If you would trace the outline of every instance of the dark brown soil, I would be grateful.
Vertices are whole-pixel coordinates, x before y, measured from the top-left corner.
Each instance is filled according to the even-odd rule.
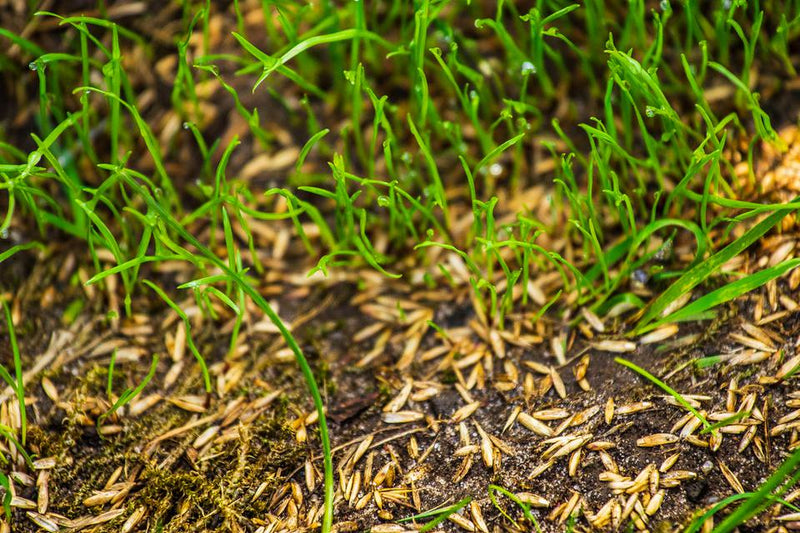
[[[372,348],[372,341],[352,342],[355,333],[374,322],[360,306],[346,303],[362,294],[344,279],[308,289],[285,285],[278,306],[289,323],[311,311],[313,315],[294,331],[325,388],[336,464],[367,436],[372,436],[373,474],[390,461],[397,469],[392,487],[417,491],[383,503],[380,518],[374,499],[358,510],[340,500],[334,517],[341,530],[361,530],[470,497],[480,505],[487,527],[505,529],[511,525],[490,502],[487,489],[491,483],[515,492],[532,492],[549,500],[550,507],[533,511],[543,531],[564,531],[564,522],[546,518],[551,511],[579,493],[581,512],[576,514],[575,528],[589,527],[586,516],[596,512],[615,494],[598,478],[606,468],[595,451],[584,450],[575,476],[568,475],[566,456],[535,479],[530,475],[541,462],[544,438],[516,423],[504,431],[506,420],[516,406],[529,413],[557,407],[574,414],[596,406],[597,410],[586,422],[564,432],[614,444],[608,451],[623,474],[634,477],[650,464],[658,466],[671,454],[681,452],[673,468],[697,474],[666,490],[662,508],[649,519],[650,531],[673,531],[695,513],[734,493],[719,465],[724,463],[747,491],[755,489],[780,462],[795,437],[765,435],[788,410],[783,406],[794,388],[790,381],[770,383],[778,365],[777,355],[757,365],[732,367],[720,364],[701,371],[691,365],[672,373],[680,363],[713,353],[730,353],[735,347],[729,337],[752,312],[748,309],[716,326],[702,340],[674,350],[641,346],[625,357],[663,377],[680,393],[709,395],[702,403],[705,412],[723,411],[731,378],[738,379],[738,394],[754,391],[767,423],[763,427],[767,463],[759,462],[751,446],[739,453],[739,435],[726,436],[716,453],[686,441],[652,448],[638,447],[637,438],[668,431],[687,411],[666,402],[662,391],[613,361],[614,354],[590,349],[591,361],[586,374],[592,390],[582,391],[572,375],[573,362],[559,369],[567,394],[562,400],[555,389],[526,399],[522,385],[501,392],[490,387],[470,391],[481,407],[464,422],[473,445],[482,442],[473,422],[505,444],[500,465],[487,469],[478,451],[467,474],[455,484],[452,479],[462,464],[458,424],[451,422],[452,413],[466,405],[452,371],[436,371],[433,364],[414,363],[405,373],[393,368],[404,346],[394,341],[370,364],[361,369],[354,365]],[[309,492],[303,467],[309,457],[320,471],[319,445],[313,423],[308,425],[308,442],[297,442],[298,421],[313,411],[293,361],[274,357],[282,344],[277,334],[247,334],[239,357],[225,359],[227,336],[220,333],[226,321],[197,323],[196,342],[217,379],[238,366],[240,375],[224,394],[203,395],[199,371],[188,361],[180,380],[165,389],[163,381],[175,363],[163,356],[158,374],[142,394],[178,399],[188,395],[202,400],[190,411],[162,400],[138,416],[126,414],[104,421],[102,426],[119,426],[119,433],[101,437],[95,424],[104,404],[109,353],[92,356],[92,350],[112,338],[141,349],[140,362],[117,363],[114,392],[141,381],[151,352],[165,352],[164,333],[175,330],[176,320],[155,307],[139,323],[152,329],[136,330],[124,319],[116,330],[87,311],[67,326],[59,318],[79,288],[71,287],[45,265],[71,262],[63,251],[33,263],[24,253],[4,265],[26,310],[18,327],[24,368],[31,368],[48,352],[49,337],[68,336],[51,363],[28,381],[29,449],[39,458],[56,458],[48,479],[49,504],[46,517],[65,517],[64,526],[118,508],[121,514],[98,528],[116,532],[134,511],[144,508],[140,529],[254,531],[273,520],[290,520],[293,506],[300,517],[321,503],[321,481]],[[406,376],[441,384],[441,392],[426,401],[409,401],[402,409],[423,413],[429,422],[384,424],[381,409],[400,389]],[[468,300],[457,297],[448,304],[415,297],[415,288],[388,282],[383,295],[433,309],[445,330],[455,331],[475,317]],[[231,436],[217,436],[204,446],[194,447],[195,440],[237,404],[250,405],[274,391],[281,391],[262,413],[246,422],[227,422]],[[526,349],[511,346],[486,383],[504,379],[499,365],[511,363],[524,372],[526,360],[557,366],[545,342]],[[798,327],[794,314],[768,325],[783,338],[783,360],[793,357]],[[86,499],[107,487],[109,477],[131,481],[122,498],[86,507]],[[635,402],[652,401],[653,408],[604,422],[603,408],[610,397],[618,407]],[[15,508],[12,523],[15,531],[36,531],[25,509]],[[43,488],[21,484],[16,495],[36,503]],[[0,338],[0,363],[13,367],[6,334]],[[56,402],[42,391],[41,378],[48,378],[59,393]],[[423,338],[420,353],[442,343],[431,331]],[[588,341],[578,336],[567,354],[581,355]],[[504,510],[519,521],[520,510],[501,497]],[[164,440],[160,437],[195,421],[198,425]],[[750,531],[763,531],[771,517],[764,515]],[[157,305],[139,296],[135,303],[138,310]],[[53,285],[57,289],[47,305],[37,305]],[[298,491],[288,508],[283,502],[294,485]],[[679,335],[690,335],[704,330],[687,326]],[[400,322],[389,328],[401,332],[406,327]],[[363,488],[358,500],[371,492]],[[452,524],[443,530],[460,530]]]

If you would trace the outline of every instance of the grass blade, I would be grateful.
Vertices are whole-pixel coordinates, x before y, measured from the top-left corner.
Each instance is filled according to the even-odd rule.
[[[797,468],[800,464],[800,451],[796,451],[784,461],[781,465],[763,484],[732,513],[713,530],[714,533],[729,533],[770,505],[774,499],[781,496],[800,480],[800,472]]]
[[[784,274],[800,265],[800,258],[785,261],[779,264],[749,275],[726,285],[703,296],[666,317],[657,321],[642,330],[646,331],[667,323],[691,320],[695,316],[700,315],[721,304],[732,300],[751,291]]]
[[[25,404],[24,385],[21,358],[18,345],[11,313],[5,300],[2,300],[2,306],[5,314],[8,333],[10,341],[14,363],[14,368],[16,381],[16,385],[13,387],[15,391],[19,405],[20,417],[20,431],[22,446],[26,444],[27,428],[27,417]]]
[[[648,306],[646,311],[633,330],[634,335],[639,334],[664,311],[670,303],[682,296],[707,279],[732,258],[741,253],[777,224],[787,215],[794,210],[790,208],[780,208],[750,229],[741,237],[737,239],[705,261],[701,262],[686,272]],[[792,202],[800,201],[800,197],[796,197]]]
[[[646,370],[623,358],[615,357],[615,362],[629,368],[659,387],[673,397],[678,403],[689,411],[703,424],[704,428],[709,428],[712,426],[703,415],[686,401],[683,396],[658,378],[650,373]]]

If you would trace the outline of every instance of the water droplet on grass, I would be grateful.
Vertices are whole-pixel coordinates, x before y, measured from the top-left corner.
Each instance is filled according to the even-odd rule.
[[[532,74],[536,74],[537,70],[535,66],[532,62],[528,61],[526,61],[522,63],[521,67],[521,71],[522,75],[526,76]]]
[[[649,280],[649,274],[645,270],[641,269],[637,269],[633,271],[632,276],[633,281],[638,284],[645,285]]]
[[[34,61],[33,61],[29,63],[28,68],[33,71],[37,71],[38,70],[38,66],[36,62]]]
[[[503,171],[503,167],[501,164],[497,163],[493,163],[489,168],[489,174],[496,177],[501,175]]]

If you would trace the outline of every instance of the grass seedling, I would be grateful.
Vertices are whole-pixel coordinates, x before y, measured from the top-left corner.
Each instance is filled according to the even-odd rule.
[[[709,432],[713,432],[712,426],[705,417],[686,400],[683,396],[661,380],[632,362],[620,357],[616,357],[614,361],[634,371],[649,381],[663,390],[671,396],[682,406],[694,415],[701,423],[704,429]]]
[[[700,432],[700,434],[705,434],[712,433],[716,431],[721,428],[734,423],[739,420],[744,419],[749,417],[751,413],[750,411],[742,411],[704,428]]]
[[[394,48],[391,44],[378,35],[366,30],[349,29],[329,34],[310,37],[299,42],[279,57],[275,58],[261,51],[240,35],[234,34],[242,46],[262,63],[262,73],[254,84],[253,90],[257,89],[273,72],[280,71],[283,66],[295,57],[313,47],[333,43],[350,41],[355,38],[374,40],[389,50]],[[283,71],[284,75],[288,71]]]
[[[653,323],[651,327],[647,327],[643,331],[655,328],[667,323],[703,319],[713,318],[713,308],[739,297],[800,266],[800,259],[793,259],[740,278],[702,296],[684,307]]]
[[[705,513],[694,520],[684,533],[695,533],[701,529],[703,525],[711,519],[718,513],[733,503],[742,500],[749,500],[757,496],[757,493],[751,492],[747,492],[739,494],[734,494],[721,500]],[[774,497],[773,495],[766,495],[765,498],[774,503],[782,505],[795,512],[800,512],[800,508],[783,499]],[[711,533],[716,533],[719,529],[713,528]]]
[[[191,72],[191,68],[187,59],[187,52],[189,45],[189,41],[193,32],[195,25],[200,18],[204,23],[204,30],[207,30],[207,9],[202,9],[195,14],[187,29],[184,39],[177,44],[178,56],[178,63],[175,83],[171,93],[171,100],[174,109],[182,111],[182,116],[187,120],[198,120],[198,114],[200,110],[196,93],[194,79]],[[190,112],[186,111],[184,101],[188,101],[192,104],[192,108]],[[208,40],[204,34],[204,47]],[[204,50],[204,55],[207,55],[208,51]]]
[[[499,504],[497,498],[497,493],[504,495],[516,504],[523,511],[523,516],[533,524],[537,533],[541,533],[542,531],[531,511],[531,505],[523,501],[515,494],[500,486],[490,484],[488,488],[489,496],[495,508],[518,528],[517,522],[508,515]]]
[[[129,388],[125,390],[113,404],[110,409],[99,417],[97,421],[97,427],[99,428],[105,419],[114,414],[115,412],[135,398],[140,394],[153,378],[156,372],[159,358],[157,354],[153,354],[152,360],[149,371],[141,383],[134,388]],[[113,368],[116,351],[116,349],[109,367],[108,382],[108,389],[109,397],[111,397],[111,390],[113,375]]]
[[[0,486],[2,486],[4,490],[3,501],[3,506],[5,514],[6,520],[10,522],[11,520],[11,502],[13,497],[12,492],[10,480],[8,476],[4,473],[0,471]]]
[[[434,158],[429,145],[417,128],[410,114],[407,117],[410,131],[414,137],[419,146],[427,167],[432,183],[432,192],[435,199],[435,204],[441,208],[443,215],[446,228],[449,224],[449,218],[447,201],[443,183],[438,170],[438,166]]]
[[[4,366],[0,365],[0,375],[5,380],[15,393],[17,398],[20,418],[20,435],[22,446],[25,447],[27,436],[27,415],[25,402],[24,381],[22,366],[22,361],[11,313],[5,300],[1,300],[6,320],[7,331],[11,348],[14,364],[15,378],[12,378]]]
[[[33,249],[33,248],[44,249],[44,245],[41,243],[36,241],[32,241],[27,243],[15,245],[4,251],[0,253],[0,264],[16,254],[20,252]]]
[[[774,212],[751,228],[743,235],[709,258],[688,270],[650,304],[634,329],[632,334],[640,334],[653,328],[651,323],[655,321],[669,304],[707,279],[724,265],[728,261],[742,252],[782,220],[792,209],[779,206]],[[792,203],[800,201],[800,197],[792,199]]]
[[[472,501],[472,497],[467,497],[450,506],[438,509],[434,509],[417,514],[413,516],[398,520],[399,523],[424,519],[433,517],[435,518],[422,526],[418,531],[422,533],[433,530],[437,526],[445,521],[451,515],[458,512]]]

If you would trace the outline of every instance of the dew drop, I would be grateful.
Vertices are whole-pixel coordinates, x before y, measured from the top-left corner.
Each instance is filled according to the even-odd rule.
[[[660,9],[665,12],[671,10],[671,6],[669,0],[661,0],[660,5]]]
[[[0,230],[0,238],[4,239],[8,239],[9,237],[9,232],[8,228],[4,228],[1,232]]]
[[[495,177],[499,176],[503,173],[503,168],[501,164],[497,163],[493,163],[489,168],[489,174]]]
[[[646,116],[650,118],[653,118],[655,115],[655,111],[653,107],[649,106],[647,106],[646,109]]]
[[[187,129],[188,130],[190,126],[190,123],[188,122],[183,122],[182,127],[183,125],[183,129]]]
[[[386,196],[382,195],[377,198],[378,205],[382,207],[389,207],[390,203],[390,199]]]
[[[532,74],[536,74],[537,70],[535,66],[532,62],[528,61],[526,61],[522,63],[521,67],[521,71],[522,75],[526,76]]]
[[[28,68],[33,71],[37,71],[38,70],[38,66],[36,62],[34,61],[33,61],[29,63]]]
[[[645,285],[649,280],[649,274],[645,270],[641,269],[635,269],[632,274],[632,278],[634,282],[641,285]]]

